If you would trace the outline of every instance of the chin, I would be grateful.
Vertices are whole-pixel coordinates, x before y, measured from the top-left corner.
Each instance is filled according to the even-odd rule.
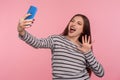
[[[69,37],[76,37],[76,35],[74,34],[68,34]]]
[[[69,37],[79,37],[80,35],[81,34],[77,35],[79,34],[68,34]]]

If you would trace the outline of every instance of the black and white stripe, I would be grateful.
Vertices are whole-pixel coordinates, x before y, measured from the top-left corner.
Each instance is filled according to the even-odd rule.
[[[34,37],[30,34],[27,31],[24,36],[20,37],[23,40],[28,44],[34,47],[35,48],[50,48],[52,52],[52,63],[53,73],[52,71],[53,75],[53,80],[90,80],[89,75],[86,69],[87,65],[89,65],[89,66],[95,74],[96,75],[100,77],[102,77],[104,75],[104,71],[102,66],[97,61],[92,53],[92,51],[88,52],[89,53],[84,54],[76,48],[76,45],[75,45],[70,41],[63,36],[59,35],[49,36],[48,38],[44,38],[38,39]]]

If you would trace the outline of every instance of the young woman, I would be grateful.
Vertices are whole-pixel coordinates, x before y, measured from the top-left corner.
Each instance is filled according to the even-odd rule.
[[[91,39],[90,25],[89,21],[87,17],[81,14],[77,14],[71,18],[71,19],[67,26],[62,34],[58,35],[52,35],[47,38],[43,38],[39,39],[35,37],[34,37],[24,29],[26,29],[26,26],[31,26],[34,20],[26,20],[24,19],[30,15],[31,14],[26,14],[25,16],[20,19],[18,26],[19,37],[28,44],[35,48],[50,48],[52,53],[52,68],[53,80],[90,80],[90,75],[92,70],[93,71],[95,75],[99,77],[103,77],[104,73],[104,71],[102,65],[98,62],[93,54],[91,42],[92,42]]]

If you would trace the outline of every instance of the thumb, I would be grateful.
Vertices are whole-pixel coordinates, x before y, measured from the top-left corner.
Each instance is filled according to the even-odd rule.
[[[29,12],[29,14],[25,14],[23,17],[23,19],[25,19],[32,14],[30,14]]]

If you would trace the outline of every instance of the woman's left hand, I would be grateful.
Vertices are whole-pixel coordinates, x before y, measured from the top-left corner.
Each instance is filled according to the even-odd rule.
[[[83,36],[82,37],[82,42],[81,46],[83,47],[78,47],[78,49],[85,53],[89,52],[91,50],[91,46],[92,46],[90,43],[90,35],[87,40],[87,35]]]

